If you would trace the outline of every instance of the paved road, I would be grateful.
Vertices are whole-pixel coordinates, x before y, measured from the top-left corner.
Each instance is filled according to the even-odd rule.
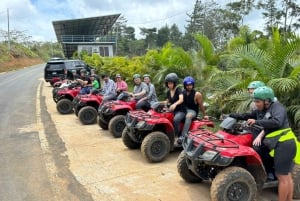
[[[1,99],[0,104],[0,180],[0,201],[22,201],[26,200],[30,201],[51,200],[83,200],[83,195],[86,200],[90,200],[91,196],[81,188],[81,186],[74,178],[68,168],[68,158],[60,156],[60,152],[64,147],[62,142],[56,136],[55,128],[43,104],[46,101],[40,101],[37,97],[37,89],[43,75],[43,65],[37,65],[32,67],[7,73],[0,74],[0,95]],[[42,147],[40,137],[44,130],[41,126],[49,128],[44,131],[53,133],[50,141],[54,142],[47,149]],[[37,108],[41,114],[42,120],[37,116]],[[40,103],[41,107],[36,106],[38,100]]]

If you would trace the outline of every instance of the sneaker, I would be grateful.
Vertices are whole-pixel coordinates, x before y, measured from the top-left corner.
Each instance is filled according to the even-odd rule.
[[[177,140],[177,144],[182,144],[182,143],[184,140],[184,136],[180,136]]]
[[[270,181],[275,181],[276,180],[274,174],[271,172],[269,172],[267,176],[267,180]]]

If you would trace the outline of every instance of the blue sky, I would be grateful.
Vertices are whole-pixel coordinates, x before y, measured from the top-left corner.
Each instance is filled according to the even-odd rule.
[[[193,0],[110,0],[1,0],[0,7],[0,30],[7,30],[7,15],[6,11],[9,7],[10,19],[10,29],[22,31],[31,36],[33,40],[42,41],[56,41],[56,38],[51,21],[72,19],[86,17],[92,17],[120,13],[128,20],[126,25],[135,27],[137,37],[139,37],[139,27],[160,27],[166,24],[171,25],[175,23],[178,25],[182,32],[184,32],[184,27],[188,18],[185,12],[192,11],[195,1]],[[261,17],[256,14],[253,14],[245,18],[244,24],[248,24],[251,28],[262,29],[261,25],[263,24]],[[227,0],[217,0],[216,2],[222,5],[231,1]]]

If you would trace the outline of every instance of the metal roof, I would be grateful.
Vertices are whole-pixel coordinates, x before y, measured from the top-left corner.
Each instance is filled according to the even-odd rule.
[[[116,21],[120,15],[121,14],[113,14],[115,15],[100,16],[96,17],[84,18],[68,20],[57,21],[53,21],[52,23],[54,27],[57,39],[60,42],[62,42],[61,39],[63,35],[106,35],[111,29],[113,25]]]
[[[74,42],[76,43],[68,44],[67,42],[63,41],[64,35],[65,37],[82,36],[86,36],[91,35],[96,36],[96,35],[100,36],[104,36],[108,34],[114,24],[117,20],[121,14],[115,14],[111,15],[101,16],[96,17],[84,18],[67,20],[55,21],[52,22],[56,35],[58,42],[62,43],[63,50],[66,57],[69,58],[72,56],[73,52],[77,50],[77,46],[79,43]]]

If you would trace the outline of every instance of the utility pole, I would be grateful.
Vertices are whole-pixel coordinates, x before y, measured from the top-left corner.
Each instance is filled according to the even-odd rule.
[[[7,21],[8,25],[7,23],[8,29],[8,33],[7,31],[8,37],[8,51],[10,52],[11,49],[10,44],[10,32],[9,19],[9,8],[7,8]]]

